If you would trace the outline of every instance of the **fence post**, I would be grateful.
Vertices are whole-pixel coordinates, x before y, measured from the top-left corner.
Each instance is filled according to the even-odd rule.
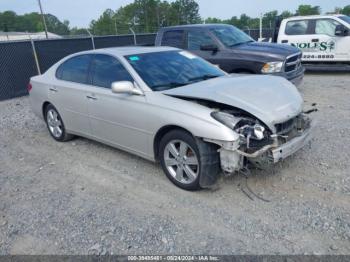
[[[95,47],[94,38],[90,31],[87,29],[86,30],[88,33],[90,37],[92,42],[92,46],[95,51]]]
[[[136,35],[133,29],[131,27],[128,29],[132,32],[134,39],[134,44],[136,47],[137,44]]]
[[[34,59],[35,61],[38,74],[41,75],[41,72],[38,58],[36,50],[34,41],[30,35],[29,36],[31,44],[34,57]]]

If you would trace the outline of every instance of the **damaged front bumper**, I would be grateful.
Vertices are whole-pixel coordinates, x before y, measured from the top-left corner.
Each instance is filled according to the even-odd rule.
[[[226,142],[210,140],[206,140],[206,141],[218,144],[221,148],[219,150],[220,154],[221,168],[227,175],[239,171],[245,167],[247,161],[257,166],[264,167],[274,164],[292,155],[304,147],[310,142],[312,135],[313,124],[309,118],[302,117],[299,123],[291,133],[290,135],[271,135],[273,142],[253,152],[248,152],[241,149],[238,141],[230,142]]]
[[[277,148],[275,148],[271,150],[271,154],[273,161],[273,163],[276,163],[290,156],[301,149],[309,143],[312,137],[311,134],[311,125],[308,129],[304,130],[304,131],[301,135],[296,137],[282,145]]]

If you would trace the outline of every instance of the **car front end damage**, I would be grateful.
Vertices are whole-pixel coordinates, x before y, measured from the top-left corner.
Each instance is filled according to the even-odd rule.
[[[264,169],[290,156],[301,149],[309,143],[312,136],[312,124],[310,118],[302,113],[282,123],[275,124],[272,130],[259,121],[249,117],[242,117],[233,122],[233,130],[238,133],[240,138],[236,141],[221,141],[210,139],[204,139],[205,141],[219,145],[221,168],[225,174],[232,174],[245,168],[249,164]],[[228,117],[228,113],[225,112],[224,114]]]

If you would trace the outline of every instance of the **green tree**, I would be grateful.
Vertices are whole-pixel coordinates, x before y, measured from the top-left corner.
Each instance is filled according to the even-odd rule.
[[[87,35],[88,34],[85,28],[82,28],[74,27],[70,29],[70,35],[77,36]]]
[[[16,31],[16,26],[17,16],[15,12],[11,11],[6,11],[2,13],[0,13],[0,22],[1,30],[4,31]]]
[[[211,17],[206,18],[204,21],[206,24],[219,24],[224,23],[223,20],[217,18]]]
[[[319,15],[321,12],[321,10],[320,6],[303,5],[299,5],[298,10],[297,8],[296,14],[301,16],[312,15]]]
[[[350,5],[348,5],[344,7],[341,11],[342,14],[350,16]]]
[[[279,11],[275,10],[264,14],[263,19],[263,27],[266,28],[272,28],[274,26],[275,20],[278,14],[278,12]]]
[[[193,0],[176,0],[175,2],[171,3],[171,7],[170,20],[171,24],[175,25],[176,24],[180,25],[185,24],[194,24],[199,23],[201,22],[201,18],[199,14],[199,5]]]
[[[288,18],[294,16],[292,15],[294,14],[289,11],[283,11],[280,15],[281,18],[283,19]]]
[[[6,11],[0,14],[0,30],[5,31],[30,32],[35,32],[44,31],[44,28],[41,15],[38,13],[34,12],[22,15],[18,15],[12,11]],[[66,35],[69,34],[69,22],[67,21],[62,22],[55,16],[51,14],[45,14],[45,17],[48,29],[50,32],[62,35]]]
[[[108,9],[103,12],[103,14],[97,19],[99,20],[92,20],[90,24],[90,26],[91,30],[94,35],[109,35],[116,34],[115,25],[115,20],[114,16],[115,14],[112,9]]]

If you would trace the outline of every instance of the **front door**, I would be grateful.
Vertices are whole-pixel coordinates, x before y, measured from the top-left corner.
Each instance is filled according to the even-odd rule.
[[[148,148],[148,141],[151,135],[145,129],[147,119],[142,118],[146,104],[145,96],[132,95],[128,94],[118,94],[112,93],[111,84],[118,81],[134,81],[132,77],[118,60],[114,57],[107,55],[99,54],[94,56],[91,72],[91,85],[88,90],[88,109],[93,135],[98,139],[129,151],[142,155],[146,155]]]
[[[319,39],[320,47],[320,51],[318,55],[320,59],[340,61],[349,61],[349,56],[350,36],[335,36],[336,26],[342,25],[337,21],[330,18],[326,18],[324,19],[319,19],[315,20],[315,38]]]
[[[187,37],[187,49],[191,52],[215,65],[219,65],[220,50],[215,51],[209,50],[202,50],[203,45],[204,46],[216,46],[219,48],[218,44],[216,42],[208,32],[204,31],[194,30],[192,30],[188,32]]]

